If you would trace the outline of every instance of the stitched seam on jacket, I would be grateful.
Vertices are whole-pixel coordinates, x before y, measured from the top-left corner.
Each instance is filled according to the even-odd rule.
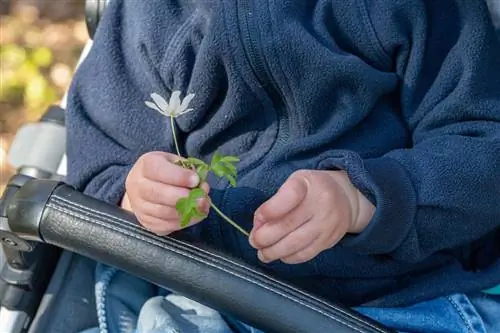
[[[243,275],[221,267],[202,258],[197,257],[169,246],[159,241],[149,239],[145,237],[109,224],[103,223],[88,216],[81,215],[71,210],[55,206],[49,203],[47,206],[53,209],[98,225],[105,228],[110,229],[123,234],[143,241],[151,245],[159,247],[164,249],[167,248],[176,254],[183,255],[189,258],[225,272],[229,274],[240,278],[252,284],[256,285],[301,305],[354,330],[360,333],[365,333],[358,328],[345,321],[335,317],[316,307],[308,304],[298,299],[280,292],[272,287],[256,281],[254,281]],[[374,329],[380,332],[384,332],[375,327]],[[360,321],[364,324],[368,324],[363,321]]]
[[[179,51],[184,45],[182,41],[191,31],[193,24],[199,17],[198,9],[195,9],[186,20],[186,21],[182,23],[166,46],[162,57],[159,65],[161,70],[164,70],[172,62]]]
[[[213,253],[210,253],[201,248],[197,248],[188,243],[182,242],[173,238],[168,238],[178,246],[187,247],[198,253],[202,252],[210,258],[216,258],[244,270],[249,271],[262,278],[274,282],[282,288],[290,289],[306,298],[310,298],[328,308],[341,313],[352,320],[359,321],[359,319],[354,317],[354,316],[340,308],[338,308],[312,295],[306,293],[289,285],[286,285],[282,282],[253,269],[251,267],[242,265],[239,263]],[[127,220],[116,217],[106,213],[97,211],[79,204],[71,202],[64,198],[54,195],[51,199],[57,199],[57,201],[62,201],[67,208],[79,210],[82,214],[88,214],[92,213],[98,217],[107,217],[110,222],[116,221],[126,224],[134,229],[133,231],[137,232],[138,231],[158,241],[162,242],[162,238],[150,233],[143,229],[138,225]],[[361,321],[366,325],[379,332],[385,332],[368,322]]]
[[[383,62],[383,64],[390,67],[391,65],[391,58],[383,46],[383,45],[376,30],[370,17],[370,14],[368,10],[368,6],[366,0],[360,0],[357,4],[361,3],[360,8],[362,18],[365,22],[367,27],[366,31],[371,37],[375,41],[373,45],[377,53],[379,60]]]

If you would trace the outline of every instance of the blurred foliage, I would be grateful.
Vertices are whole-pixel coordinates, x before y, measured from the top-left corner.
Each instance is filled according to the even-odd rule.
[[[79,56],[88,37],[84,19],[84,11],[82,7],[78,15],[73,18],[55,21],[49,17],[42,17],[37,6],[23,4],[19,2],[10,7],[7,15],[0,16],[0,191],[4,182],[9,178],[12,171],[6,163],[5,152],[12,138],[19,126],[26,122],[37,120],[49,105],[60,102],[71,81],[71,77]]]
[[[58,98],[55,85],[47,77],[46,71],[53,63],[53,54],[47,47],[25,47],[14,44],[0,45],[0,61],[2,65],[1,73],[2,81],[0,88],[0,101],[15,107],[21,106],[25,106],[28,112],[37,113],[56,101]]]

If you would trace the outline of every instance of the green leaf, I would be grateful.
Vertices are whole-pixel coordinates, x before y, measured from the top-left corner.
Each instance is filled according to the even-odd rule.
[[[222,165],[218,164],[214,164],[216,165],[212,165],[211,169],[214,174],[219,177],[224,177],[225,173],[225,171]]]
[[[201,165],[196,168],[196,172],[200,178],[202,183],[206,182],[209,170],[209,169],[208,165]]]
[[[232,186],[236,186],[237,169],[234,164],[239,161],[239,158],[235,156],[222,156],[220,153],[216,152],[213,157],[211,163],[210,169],[216,176],[225,178],[229,181]]]
[[[194,169],[199,176],[201,180],[201,182],[205,182],[207,178],[210,168],[208,164],[201,160],[196,158],[190,157],[184,161],[184,165],[190,168]]]
[[[226,177],[228,180],[232,187],[236,187],[236,181],[235,177],[231,176],[233,175],[228,174],[227,176],[226,174]]]
[[[232,175],[236,176],[237,172],[237,170],[235,166],[233,164],[221,162],[221,163],[224,167],[225,170]]]
[[[180,224],[182,228],[188,226],[191,220],[197,218],[202,218],[206,216],[203,212],[200,211],[198,205],[197,200],[206,196],[205,192],[199,188],[195,188],[190,191],[188,197],[179,199],[176,204],[176,209],[180,217]]]
[[[191,211],[189,211],[181,217],[180,225],[182,229],[188,226],[193,217],[193,212]]]
[[[197,200],[206,196],[206,194],[203,190],[199,188],[195,188],[190,191],[189,200],[190,200],[191,208],[192,218],[202,218],[206,217],[206,214],[205,214],[199,210],[199,208]]]
[[[204,165],[208,166],[205,162],[199,159],[191,157],[190,157],[186,159],[186,161],[189,165],[193,166],[197,166]]]
[[[211,164],[212,168],[215,165],[219,164],[219,163],[222,158],[222,154],[221,156],[220,152],[216,151],[212,157]]]
[[[221,166],[224,171],[225,175],[226,176],[230,175],[235,176],[236,174],[236,170],[231,164],[231,167],[226,166],[228,165],[222,164]]]
[[[199,188],[195,188],[191,190],[189,194],[190,203],[194,205],[196,208],[197,203],[196,202],[197,199],[202,198],[205,196],[205,192],[201,189]]]
[[[182,198],[177,201],[176,205],[176,209],[180,217],[181,221],[181,227],[184,227],[188,225],[190,220],[190,212],[189,197],[185,197],[187,198]]]
[[[224,156],[222,159],[222,161],[230,163],[236,163],[240,161],[240,159],[238,157],[229,155],[230,156]]]

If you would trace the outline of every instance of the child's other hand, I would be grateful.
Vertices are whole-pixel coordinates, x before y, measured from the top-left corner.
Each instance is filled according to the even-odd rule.
[[[367,226],[374,214],[376,208],[351,183],[346,173],[341,171],[320,171],[302,170],[292,174],[275,195],[260,207],[255,213],[254,226],[250,236],[250,242],[258,251],[259,259],[264,262],[279,260],[291,264],[302,263],[312,259],[321,252],[334,246],[348,233],[359,233]]]
[[[175,207],[178,200],[183,197],[187,197],[191,188],[198,186],[200,179],[194,171],[183,168],[173,163],[179,159],[177,155],[161,152],[151,152],[140,157],[129,173],[125,183],[126,193],[122,202],[122,207],[133,212],[141,224],[149,230],[159,235],[167,235],[180,229],[180,219]],[[208,214],[209,204],[208,199],[201,199],[199,205],[201,211]],[[208,194],[209,189],[208,184],[204,183],[201,188]],[[190,222],[195,223],[202,220],[198,219]]]

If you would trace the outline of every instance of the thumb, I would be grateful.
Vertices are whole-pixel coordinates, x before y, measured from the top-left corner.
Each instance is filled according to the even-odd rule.
[[[254,228],[257,228],[266,222],[280,219],[297,207],[306,197],[308,189],[308,181],[306,178],[306,172],[300,172],[300,171],[291,175],[285,183],[280,188],[277,193],[257,209],[254,216]]]

